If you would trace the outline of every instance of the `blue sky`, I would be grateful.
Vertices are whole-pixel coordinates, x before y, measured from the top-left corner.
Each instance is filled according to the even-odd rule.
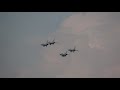
[[[31,38],[35,36],[39,36],[44,38],[48,36],[47,35],[53,32],[57,29],[59,25],[64,19],[72,14],[71,12],[61,12],[63,13],[57,12],[1,12],[0,15],[0,33],[1,49],[2,57],[0,60],[0,64],[1,68],[0,73],[6,77],[7,74],[9,78],[9,75],[12,76],[12,71],[14,68],[21,67],[26,65],[26,66],[35,62],[35,59],[33,62],[33,60],[36,55],[35,53],[34,55],[35,50],[31,48],[31,46],[25,43],[24,40],[27,38],[31,37]]]

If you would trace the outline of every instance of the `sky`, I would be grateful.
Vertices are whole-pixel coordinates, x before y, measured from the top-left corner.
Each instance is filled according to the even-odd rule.
[[[119,37],[120,39],[120,13],[118,12],[61,12],[0,12],[0,50],[1,55],[0,56],[0,77],[17,78],[113,78],[120,77],[120,48],[119,49],[120,42]],[[67,56],[63,58],[58,54],[66,52],[69,48],[73,48],[75,45],[79,52],[71,53]],[[50,41],[54,39],[58,42],[54,45],[49,46],[45,48],[39,44],[44,43],[48,40]]]

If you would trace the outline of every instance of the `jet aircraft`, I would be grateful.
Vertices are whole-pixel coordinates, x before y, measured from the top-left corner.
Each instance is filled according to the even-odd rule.
[[[41,44],[41,46],[46,47],[49,45],[48,39],[47,42],[45,44]]]
[[[75,45],[73,49],[69,49],[67,50],[74,53],[75,51],[79,51],[77,50],[76,49]]]
[[[67,51],[64,53],[59,54],[63,57],[66,57],[68,55]]]

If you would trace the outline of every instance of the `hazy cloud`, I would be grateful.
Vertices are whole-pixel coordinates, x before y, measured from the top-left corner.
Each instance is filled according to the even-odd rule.
[[[37,61],[33,64],[32,65],[22,69],[18,70],[16,77],[66,77],[64,78],[71,77],[75,78],[78,77],[120,77],[119,67],[120,63],[120,54],[119,56],[120,51],[119,47],[120,43],[119,39],[120,37],[120,13],[116,12],[87,12],[86,14],[76,13],[66,18],[63,21],[58,27],[58,28],[55,32],[48,34],[47,38],[44,39],[42,36],[39,40],[39,36],[35,36],[31,37],[31,36],[24,40],[26,43],[30,44],[33,49],[38,50],[37,51],[33,51],[39,54],[37,54]],[[47,48],[43,48],[39,46],[41,41],[42,42],[48,39],[48,40],[52,40],[55,38],[58,43],[57,43],[53,46],[48,46]],[[68,49],[74,47],[75,45],[79,52],[72,53],[66,57],[64,58],[59,55],[60,53],[64,52]]]

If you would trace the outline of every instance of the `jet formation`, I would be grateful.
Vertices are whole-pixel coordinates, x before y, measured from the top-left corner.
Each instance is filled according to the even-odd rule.
[[[63,57],[65,57],[70,54],[66,53],[69,51],[69,52],[74,53],[75,51],[79,51],[75,49],[77,48],[76,47],[75,45],[73,49],[68,49],[65,53],[61,53],[59,54]],[[47,39],[47,42],[42,44],[41,45],[41,46],[46,47],[49,45],[53,45],[58,42],[54,41],[56,40],[54,38],[53,41],[48,41]]]

